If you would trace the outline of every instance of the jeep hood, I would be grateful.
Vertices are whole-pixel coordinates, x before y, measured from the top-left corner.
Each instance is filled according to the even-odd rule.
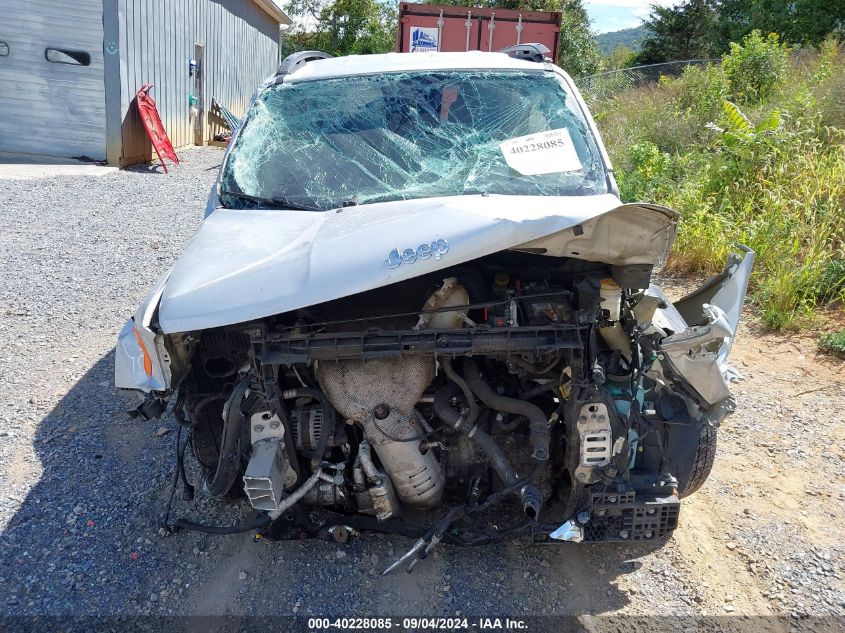
[[[162,333],[191,331],[244,322],[367,291],[508,249],[520,249],[548,255],[565,256],[617,265],[664,263],[675,236],[678,214],[670,209],[648,204],[622,205],[617,197],[610,195],[558,197],[476,195],[376,203],[322,212],[299,211],[215,209],[206,219],[161,286],[158,323]]]

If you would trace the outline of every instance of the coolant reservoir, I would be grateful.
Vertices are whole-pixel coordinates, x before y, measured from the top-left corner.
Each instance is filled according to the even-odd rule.
[[[462,327],[467,314],[466,307],[469,303],[469,296],[466,290],[458,282],[457,278],[451,277],[444,280],[443,285],[429,297],[423,307],[423,311],[415,329],[457,329]],[[451,307],[460,307],[455,311],[432,312],[430,311]]]
[[[601,307],[609,312],[609,321],[618,321],[620,317],[621,301],[621,288],[616,282],[611,279],[602,279],[600,283],[600,295],[602,300]]]
[[[628,336],[624,331],[619,321],[620,317],[622,289],[613,279],[602,279],[600,284],[601,308],[608,311],[608,319],[613,324],[598,329],[599,333],[611,349],[619,350],[627,360],[631,360],[631,344]]]

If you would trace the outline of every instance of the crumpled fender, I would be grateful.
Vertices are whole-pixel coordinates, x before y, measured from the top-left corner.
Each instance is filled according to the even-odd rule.
[[[164,344],[164,337],[152,330],[151,324],[159,304],[167,276],[166,274],[159,281],[136,312],[134,316],[128,320],[121,330],[115,350],[115,384],[116,388],[137,390],[147,393],[153,391],[165,391],[170,388],[171,377],[169,356]],[[142,342],[148,354],[150,374],[145,367],[145,354],[141,347]]]
[[[602,262],[613,265],[634,265],[641,264],[660,266],[666,262],[677,234],[678,212],[664,206],[642,203],[622,205],[578,226],[579,230],[549,235],[522,245],[518,248],[541,249],[548,255]]]
[[[709,405],[715,405],[731,397],[729,385],[731,380],[741,377],[739,373],[728,364],[728,357],[737,331],[751,273],[755,259],[755,252],[748,247],[740,246],[744,256],[731,255],[724,271],[710,280],[702,287],[665,309],[658,309],[655,324],[662,320],[667,323],[672,323],[675,333],[661,340],[658,350],[674,374],[685,380],[694,391]],[[687,326],[681,331],[680,325]]]

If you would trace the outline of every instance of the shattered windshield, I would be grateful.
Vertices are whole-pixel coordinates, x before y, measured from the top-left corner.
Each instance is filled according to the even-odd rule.
[[[546,72],[470,71],[428,71],[362,76],[270,86],[257,97],[224,167],[221,185],[223,205],[238,208],[265,207],[324,210],[353,204],[469,194],[536,195],[592,195],[606,192],[606,175],[595,141],[571,92],[555,74]]]

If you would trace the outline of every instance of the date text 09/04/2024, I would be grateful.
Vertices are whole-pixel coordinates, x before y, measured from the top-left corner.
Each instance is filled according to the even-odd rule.
[[[309,618],[307,624],[308,630],[312,631],[347,630],[468,630],[513,630],[525,631],[528,627],[524,620],[507,618],[479,618],[445,617],[406,617],[401,619],[388,617],[380,618],[376,617],[360,618]]]

